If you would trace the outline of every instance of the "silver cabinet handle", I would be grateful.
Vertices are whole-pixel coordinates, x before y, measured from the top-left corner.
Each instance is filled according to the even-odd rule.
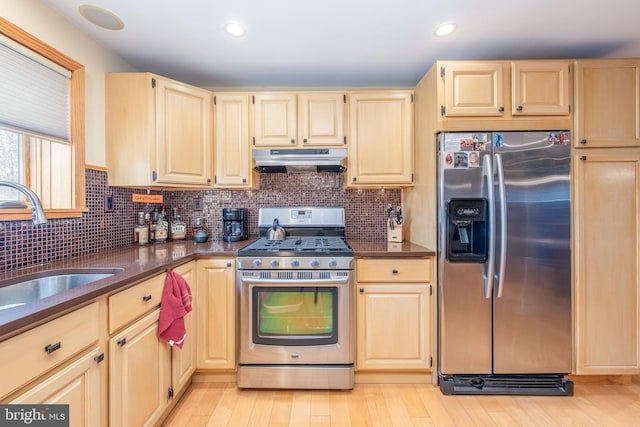
[[[506,197],[505,184],[502,160],[500,154],[495,155],[498,180],[498,194],[501,224],[500,229],[500,245],[499,266],[497,274],[498,285],[497,288],[497,297],[501,299],[503,290],[506,261],[506,248],[507,220]]]
[[[488,258],[483,269],[484,287],[484,295],[486,299],[491,299],[493,291],[494,269],[494,261],[495,241],[494,237],[495,223],[495,211],[494,188],[494,181],[491,155],[485,154],[483,162],[483,176],[486,180],[487,186],[487,194],[489,214],[489,221],[487,234],[489,239],[489,246],[488,250],[489,254]]]

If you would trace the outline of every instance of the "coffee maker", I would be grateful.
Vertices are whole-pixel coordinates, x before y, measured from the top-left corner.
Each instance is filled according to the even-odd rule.
[[[247,209],[243,208],[223,208],[223,241],[232,242],[246,240],[248,236],[247,233]]]

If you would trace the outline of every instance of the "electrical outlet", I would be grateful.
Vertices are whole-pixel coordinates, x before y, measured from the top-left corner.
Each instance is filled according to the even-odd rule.
[[[111,212],[115,211],[114,203],[112,194],[107,194],[105,195],[104,196],[104,212]]]
[[[196,211],[202,211],[202,199],[199,197],[194,197],[194,201],[193,210]]]

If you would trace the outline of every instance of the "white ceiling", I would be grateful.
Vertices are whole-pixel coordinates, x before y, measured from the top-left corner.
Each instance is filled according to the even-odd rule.
[[[42,0],[100,43],[116,52],[139,71],[149,71],[199,86],[213,88],[237,87],[413,87],[435,60],[442,59],[492,59],[618,57],[640,56],[640,0],[346,0]],[[84,20],[78,12],[78,6],[89,3],[110,10],[124,20],[125,28],[120,31],[105,30]],[[457,23],[459,31],[446,38],[436,38],[432,32],[438,24],[451,21]],[[223,25],[230,21],[239,22],[247,28],[246,36],[234,39],[223,32]]]

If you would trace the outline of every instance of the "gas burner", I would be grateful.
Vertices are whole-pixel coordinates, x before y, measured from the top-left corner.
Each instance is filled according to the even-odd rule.
[[[269,251],[276,252],[281,251],[292,252],[312,251],[319,252],[327,250],[334,251],[349,250],[349,247],[346,243],[343,238],[337,237],[289,237],[284,240],[278,241],[271,241],[265,238],[260,239],[243,249],[241,253],[255,251]]]
[[[259,239],[253,243],[238,251],[238,269],[245,269],[327,269],[352,268],[353,260],[353,251],[346,242],[344,236],[344,210],[339,208],[264,208],[259,210]],[[286,230],[287,236],[284,240],[270,240],[266,237],[275,219]]]

